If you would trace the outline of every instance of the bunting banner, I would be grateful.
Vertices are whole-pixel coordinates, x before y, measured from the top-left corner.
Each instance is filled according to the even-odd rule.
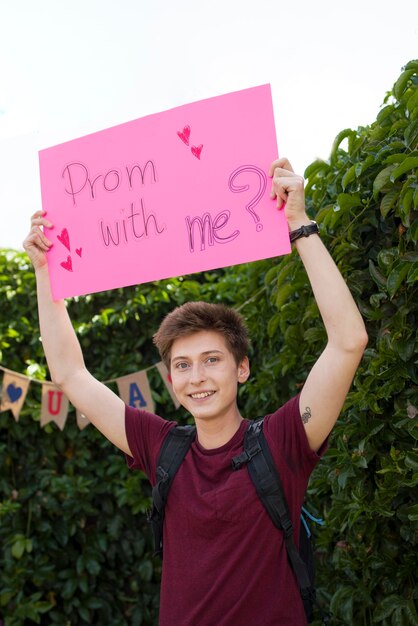
[[[42,395],[40,423],[42,427],[53,421],[62,431],[65,426],[68,415],[70,404],[68,399],[60,388],[55,385],[50,381],[41,381],[0,366],[0,370],[3,371],[3,382],[0,388],[0,412],[11,410],[17,422],[23,406],[31,383],[41,384],[42,388]],[[147,372],[155,366],[175,406],[178,409],[180,405],[173,391],[168,371],[164,363],[160,362],[141,371],[102,382],[107,383],[116,383],[121,399],[128,405],[151,412],[155,410],[152,394],[148,379]],[[83,430],[91,421],[76,408],[76,421],[79,429]]]
[[[9,409],[11,410],[16,421],[20,420],[19,419],[20,412],[24,403],[30,383],[29,379],[23,375],[13,372],[9,370],[5,370],[3,381],[3,390],[1,398],[0,413]]]

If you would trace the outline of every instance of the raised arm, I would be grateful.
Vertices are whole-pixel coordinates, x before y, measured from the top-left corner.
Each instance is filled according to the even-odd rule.
[[[46,254],[52,244],[43,232],[42,227],[51,228],[52,224],[45,218],[45,212],[39,211],[33,215],[31,229],[23,245],[35,269],[41,337],[51,376],[53,382],[60,387],[71,403],[87,417],[109,440],[126,453],[130,454],[124,427],[124,402],[107,387],[94,378],[86,369],[80,345],[73,329],[64,300],[53,301],[50,288],[50,284]]]
[[[327,345],[308,375],[300,397],[300,410],[310,446],[313,450],[317,451],[333,427],[339,415],[367,343],[367,334],[363,320],[349,290],[336,265],[317,234],[295,240],[295,245],[306,270],[328,337]],[[296,230],[302,226],[312,224],[305,210],[304,185],[303,178],[295,174],[287,159],[279,159],[272,164],[270,174],[273,178],[272,195],[277,196],[279,206],[284,208],[290,231]]]

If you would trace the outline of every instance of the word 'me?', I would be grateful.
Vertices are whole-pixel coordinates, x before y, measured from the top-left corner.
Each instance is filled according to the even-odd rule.
[[[209,246],[213,246],[215,242],[224,244],[232,241],[241,234],[239,230],[235,230],[229,235],[221,236],[218,232],[226,226],[230,218],[231,214],[230,210],[225,210],[218,213],[214,218],[207,212],[200,217],[196,216],[191,219],[189,215],[185,219],[188,239],[189,249],[192,254],[195,250],[195,236],[197,227],[197,237],[200,244],[200,250],[203,251],[206,249],[206,242]]]

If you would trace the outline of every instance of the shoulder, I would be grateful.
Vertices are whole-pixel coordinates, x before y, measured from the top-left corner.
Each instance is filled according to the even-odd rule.
[[[128,463],[131,468],[136,468],[143,469],[149,476],[152,471],[156,457],[167,434],[170,430],[176,426],[175,422],[166,420],[159,416],[152,413],[125,405],[125,424],[126,434],[130,450],[132,451],[132,459],[128,459]]]
[[[264,430],[268,429],[281,428],[288,426],[292,423],[297,420],[301,421],[301,417],[299,405],[300,393],[290,399],[272,413],[265,416],[263,420],[264,424]]]
[[[299,406],[300,394],[297,394],[274,412],[265,416],[264,421],[263,430],[267,442],[275,460],[281,465],[284,463],[292,472],[297,472],[301,471],[305,474],[310,473],[320,457],[310,449],[302,419]]]

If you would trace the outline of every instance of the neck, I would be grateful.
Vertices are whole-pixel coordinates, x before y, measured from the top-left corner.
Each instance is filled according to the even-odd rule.
[[[218,448],[226,444],[235,434],[239,428],[243,419],[237,409],[236,414],[228,418],[223,417],[210,420],[195,418],[197,433],[197,438],[201,446],[206,449],[213,449]]]

